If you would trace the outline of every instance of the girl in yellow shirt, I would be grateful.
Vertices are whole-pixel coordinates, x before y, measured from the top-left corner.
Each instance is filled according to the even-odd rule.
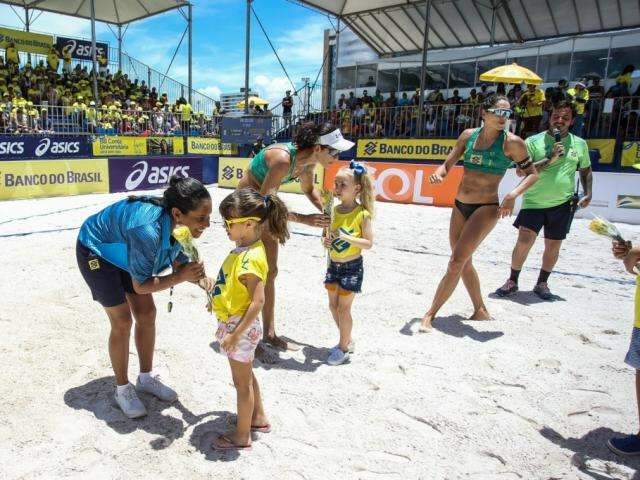
[[[251,448],[251,431],[269,433],[271,427],[264,411],[260,389],[252,368],[254,353],[263,332],[262,325],[258,318],[265,301],[264,289],[268,271],[267,257],[261,237],[263,228],[267,228],[282,245],[289,237],[287,222],[288,212],[284,203],[274,194],[263,195],[252,189],[247,188],[234,191],[221,202],[219,208],[229,239],[236,244],[223,263],[212,291],[211,307],[218,320],[217,338],[220,343],[220,353],[228,357],[237,396],[237,421],[235,431],[218,437],[211,446],[217,450],[235,450]]]
[[[371,178],[362,164],[352,160],[348,168],[341,169],[337,174],[334,181],[334,192],[341,203],[334,208],[331,230],[323,240],[325,245],[330,251],[330,262],[325,279],[325,286],[328,291],[329,305],[334,320],[339,329],[340,339],[338,345],[331,350],[328,360],[329,365],[339,365],[349,359],[349,353],[353,353],[351,308],[356,293],[360,293],[363,279],[363,265],[361,250],[371,248],[373,244],[372,216],[375,195]]]

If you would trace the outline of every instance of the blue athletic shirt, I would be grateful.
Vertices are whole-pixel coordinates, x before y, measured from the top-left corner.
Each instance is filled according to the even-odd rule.
[[[80,229],[78,240],[92,252],[127,272],[140,284],[170,267],[176,259],[181,263],[188,261],[177,241],[172,244],[170,240],[171,230],[171,219],[169,213],[159,206],[144,201],[129,201],[125,199],[111,205],[86,219]]]

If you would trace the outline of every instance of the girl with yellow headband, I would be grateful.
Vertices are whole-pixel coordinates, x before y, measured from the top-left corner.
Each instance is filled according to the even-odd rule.
[[[211,307],[218,319],[216,337],[220,343],[220,353],[228,357],[237,396],[237,419],[235,431],[216,438],[212,446],[215,450],[238,450],[251,448],[251,431],[267,433],[272,429],[263,408],[261,392],[252,368],[256,348],[262,336],[262,325],[258,318],[265,301],[265,286],[269,270],[265,248],[261,238],[264,229],[268,229],[275,240],[282,244],[289,238],[287,208],[274,192],[263,195],[253,189],[245,188],[234,191],[222,201],[219,208],[229,239],[236,244],[223,263],[212,291]]]

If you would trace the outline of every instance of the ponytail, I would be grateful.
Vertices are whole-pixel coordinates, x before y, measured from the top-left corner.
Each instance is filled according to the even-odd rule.
[[[223,199],[219,206],[219,211],[222,217],[226,219],[237,217],[259,217],[261,224],[266,223],[269,231],[278,241],[280,244],[284,244],[290,237],[288,229],[288,210],[285,204],[276,194],[272,193],[263,196],[256,190],[249,188],[244,188],[235,191]]]
[[[282,200],[275,193],[270,193],[264,196],[264,199],[267,211],[266,221],[267,220],[270,233],[278,240],[283,246],[290,236],[288,229],[288,209]]]
[[[355,184],[360,186],[359,200],[362,207],[373,217],[374,213],[375,193],[372,179],[364,165],[352,159],[348,167],[341,169],[344,172],[353,176]]]
[[[159,206],[170,212],[173,208],[177,208],[181,213],[185,214],[198,208],[202,200],[209,200],[211,197],[205,186],[195,178],[173,175],[169,181],[169,186],[163,193],[163,197],[141,196],[132,195],[127,198],[129,202],[139,201]]]

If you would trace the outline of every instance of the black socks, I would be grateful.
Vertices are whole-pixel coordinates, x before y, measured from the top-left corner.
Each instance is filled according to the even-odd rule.
[[[516,270],[512,268],[511,269],[510,280],[512,280],[517,286],[518,282],[518,279],[521,271],[520,270]]]
[[[550,271],[546,271],[542,269],[541,268],[537,282],[537,284],[544,283],[546,283],[551,273]]]

